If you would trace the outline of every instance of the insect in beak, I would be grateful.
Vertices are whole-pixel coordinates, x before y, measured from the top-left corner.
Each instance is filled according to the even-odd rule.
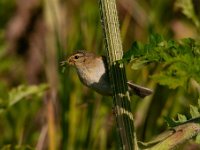
[[[66,65],[67,61],[65,60],[66,61],[61,61],[60,64],[60,66],[62,66]]]

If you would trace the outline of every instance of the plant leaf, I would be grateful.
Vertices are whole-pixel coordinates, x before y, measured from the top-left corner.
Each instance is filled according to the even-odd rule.
[[[192,105],[190,105],[190,113],[192,118],[195,118],[200,116],[200,112],[198,111],[198,107],[196,107]]]
[[[161,70],[157,74],[155,73],[151,78],[162,85],[166,85],[170,88],[176,88],[180,86],[187,87],[188,80],[192,78],[200,84],[200,46],[200,42],[193,40],[195,39],[187,38],[178,41],[172,40],[166,40],[161,36],[157,34],[151,34],[149,40],[148,44],[143,44],[138,42],[134,42],[130,50],[126,52],[123,58],[123,61],[127,62],[127,59],[132,65],[131,69],[140,69],[145,65],[151,63],[157,63],[161,64]]]
[[[23,99],[29,97],[27,96],[40,95],[48,88],[47,84],[42,84],[37,86],[35,85],[29,86],[21,85],[16,88],[12,89],[9,93],[9,104],[7,105],[11,106]]]

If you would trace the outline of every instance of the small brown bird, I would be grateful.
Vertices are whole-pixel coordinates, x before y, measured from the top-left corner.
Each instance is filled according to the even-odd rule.
[[[107,64],[106,58],[103,56],[98,56],[93,53],[84,51],[78,51],[70,56],[66,61],[61,62],[61,65],[63,65],[67,62],[70,65],[75,67],[80,80],[83,84],[101,94],[104,95],[112,96],[112,89],[110,85],[109,77],[108,73]],[[128,85],[129,91],[131,94],[135,94],[143,98],[144,97],[150,95],[152,92],[153,91],[149,89],[132,83],[133,82],[128,81],[127,83]]]

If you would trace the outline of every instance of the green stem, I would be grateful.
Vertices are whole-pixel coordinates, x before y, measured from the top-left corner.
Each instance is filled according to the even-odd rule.
[[[118,129],[120,137],[121,143],[122,148],[126,150],[138,149],[136,135],[134,129],[134,123],[133,116],[131,110],[130,103],[130,99],[127,85],[127,81],[125,71],[124,64],[119,63],[118,60],[122,59],[123,55],[123,51],[121,39],[120,34],[119,25],[116,6],[116,1],[114,0],[99,0],[101,17],[103,27],[106,46],[108,57],[108,63],[110,79],[114,95],[113,96],[114,110]]]

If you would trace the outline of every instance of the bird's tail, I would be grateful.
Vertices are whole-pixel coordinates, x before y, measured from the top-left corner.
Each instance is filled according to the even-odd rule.
[[[127,82],[130,94],[135,94],[142,98],[144,98],[144,97],[149,95],[153,93],[153,91],[151,89],[144,87],[138,85],[133,83],[130,81]]]

